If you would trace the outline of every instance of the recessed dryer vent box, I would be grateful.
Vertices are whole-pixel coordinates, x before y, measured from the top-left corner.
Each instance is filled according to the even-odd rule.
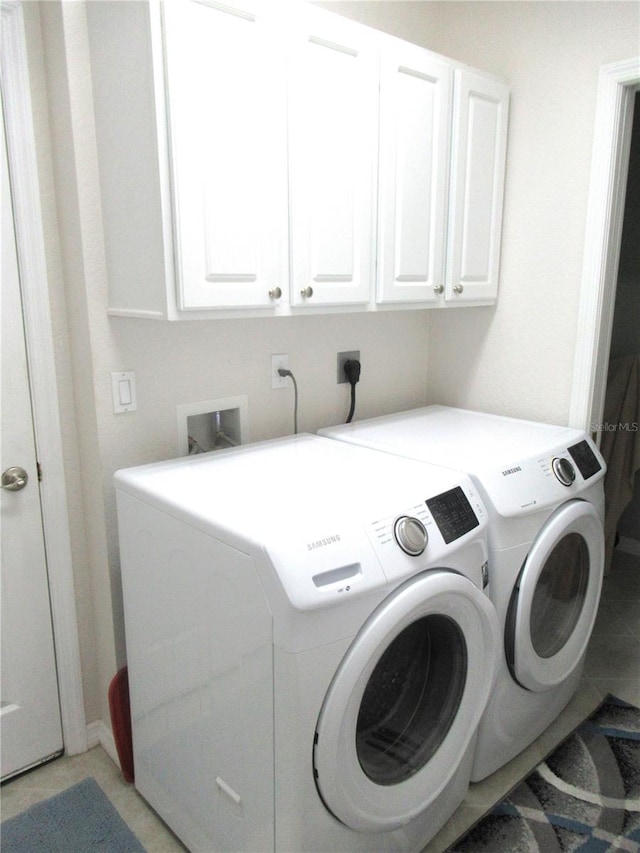
[[[247,443],[247,397],[239,396],[179,405],[177,409],[178,429],[178,449],[180,455],[192,455],[227,448]]]

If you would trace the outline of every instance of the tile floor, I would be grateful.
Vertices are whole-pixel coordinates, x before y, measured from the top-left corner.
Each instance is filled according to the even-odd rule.
[[[494,803],[500,799],[591,712],[608,691],[640,707],[640,557],[617,551],[611,572],[606,576],[598,617],[588,652],[584,675],[578,692],[561,715],[538,740],[511,762],[486,780],[472,785],[465,801],[437,836],[425,848],[424,853],[440,853]],[[99,746],[82,755],[61,758],[3,786],[1,794],[2,820],[7,818],[89,776],[96,779],[149,853],[179,853],[186,850],[142,799],[133,786],[125,783],[118,768]]]

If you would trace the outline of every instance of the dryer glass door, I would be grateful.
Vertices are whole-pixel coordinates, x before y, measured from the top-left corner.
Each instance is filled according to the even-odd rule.
[[[465,757],[492,688],[497,664],[498,624],[492,603],[470,580],[451,571],[437,570],[421,573],[399,587],[372,614],[354,640],[341,663],[327,693],[318,720],[314,749],[315,782],[325,806],[344,824],[359,831],[382,831],[394,829],[417,817],[441,793]]]
[[[509,665],[516,680],[527,689],[540,692],[562,683],[581,664],[595,619],[601,590],[604,558],[604,538],[602,524],[592,504],[575,499],[560,507],[545,524],[536,538],[525,562],[511,599],[506,625],[505,646]]]
[[[588,547],[585,538],[577,532],[570,532],[563,536],[553,549],[545,562],[534,591],[531,607],[531,639],[534,651],[542,658],[551,658],[563,648],[574,632],[583,610],[588,588],[590,560]]]

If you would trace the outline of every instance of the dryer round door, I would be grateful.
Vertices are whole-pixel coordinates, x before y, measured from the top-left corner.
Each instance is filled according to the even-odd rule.
[[[314,748],[314,770],[317,788],[327,808],[344,824],[359,831],[382,831],[398,828],[416,817],[440,794],[457,769],[473,737],[494,682],[498,657],[499,629],[495,610],[485,595],[465,577],[450,571],[437,569],[416,576],[402,585],[377,608],[357,635],[341,663],[327,693],[318,720]]]
[[[581,662],[595,621],[601,591],[604,561],[604,536],[602,523],[592,503],[576,500],[564,504],[550,517],[537,536],[523,566],[512,596],[506,622],[505,645],[508,662],[515,679],[526,689],[539,692],[552,688],[566,680]]]

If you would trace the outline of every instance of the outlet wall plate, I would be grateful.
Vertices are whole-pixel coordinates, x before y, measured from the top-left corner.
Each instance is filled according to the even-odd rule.
[[[278,373],[279,368],[288,369],[289,365],[289,358],[288,354],[273,354],[271,357],[271,388],[274,389],[288,388],[291,384],[290,378],[286,376],[280,376]]]
[[[349,383],[344,371],[344,365],[347,360],[356,360],[361,361],[360,356],[360,351],[346,351],[337,353],[337,384]]]

